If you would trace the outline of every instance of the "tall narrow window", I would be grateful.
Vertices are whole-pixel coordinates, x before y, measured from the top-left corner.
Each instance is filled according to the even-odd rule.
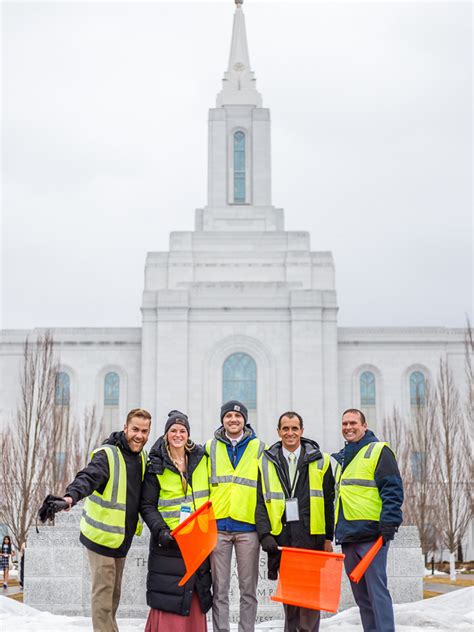
[[[426,382],[424,374],[420,371],[414,371],[410,376],[410,403],[412,407],[421,407],[425,405],[425,392]]]
[[[233,156],[234,180],[234,203],[240,204],[244,204],[246,196],[245,165],[246,161],[245,134],[240,131],[234,133]]]
[[[110,372],[105,375],[104,382],[104,416],[103,420],[104,430],[107,432],[111,432],[117,429],[117,425],[119,421],[119,405],[120,383],[120,379],[118,374],[114,372]]]
[[[70,402],[70,378],[68,374],[64,372],[60,372],[56,374],[55,385],[55,396],[54,400],[56,406],[69,406]]]
[[[360,404],[366,418],[368,424],[371,428],[375,428],[376,422],[376,384],[375,375],[369,371],[364,371],[360,377]]]
[[[223,402],[234,399],[242,402],[249,409],[249,419],[255,423],[257,403],[257,367],[253,358],[249,355],[245,353],[234,353],[225,360],[223,367]]]

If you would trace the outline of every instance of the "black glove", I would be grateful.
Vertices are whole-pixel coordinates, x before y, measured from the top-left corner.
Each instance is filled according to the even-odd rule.
[[[271,555],[274,555],[278,553],[278,544],[275,538],[272,535],[268,534],[262,538],[261,542],[262,550]]]
[[[57,512],[61,511],[70,507],[70,504],[61,497],[57,497],[50,494],[45,499],[41,507],[38,512],[38,516],[41,522],[44,523],[48,520],[52,520]]]
[[[384,544],[394,539],[395,534],[398,530],[398,527],[392,524],[380,522],[379,526],[379,530],[381,535],[383,539]]]
[[[175,540],[171,534],[169,529],[162,529],[159,534],[158,540],[160,546],[165,548],[170,546]]]

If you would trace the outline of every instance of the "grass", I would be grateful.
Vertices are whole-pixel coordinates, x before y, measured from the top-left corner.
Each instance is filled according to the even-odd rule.
[[[465,587],[474,586],[474,578],[457,578],[454,582],[450,581],[449,576],[444,577],[440,576],[430,576],[424,576],[424,581],[429,583],[444,584],[452,585],[461,587]]]
[[[442,594],[440,593],[428,590],[424,590],[423,593],[423,599],[427,599],[439,596]]]

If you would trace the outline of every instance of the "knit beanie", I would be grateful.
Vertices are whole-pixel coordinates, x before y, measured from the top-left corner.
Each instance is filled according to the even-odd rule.
[[[177,410],[173,410],[168,413],[168,418],[165,425],[164,433],[165,435],[173,424],[179,424],[183,425],[186,429],[190,436],[190,426],[188,418],[185,414]]]
[[[222,405],[221,410],[221,424],[224,417],[227,412],[234,411],[239,412],[243,416],[245,423],[247,423],[248,417],[248,411],[244,404],[236,400],[230,400]]]

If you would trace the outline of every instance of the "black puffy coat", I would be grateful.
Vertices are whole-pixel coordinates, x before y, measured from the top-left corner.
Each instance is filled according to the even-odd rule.
[[[162,474],[165,467],[178,474],[177,470],[169,458],[164,444],[163,437],[160,437],[152,448],[142,491],[141,514],[151,533],[148,563],[147,588],[147,604],[152,608],[177,614],[183,616],[189,616],[193,591],[196,590],[202,612],[206,613],[212,606],[212,597],[211,588],[212,584],[210,564],[207,559],[183,587],[179,587],[178,583],[186,572],[185,565],[180,551],[176,542],[172,542],[169,547],[160,547],[158,538],[161,530],[168,528],[163,518],[157,509],[160,490],[159,482],[156,474]],[[203,458],[207,458],[201,446],[196,446],[188,455],[188,464],[187,477],[191,478],[194,471]]]

